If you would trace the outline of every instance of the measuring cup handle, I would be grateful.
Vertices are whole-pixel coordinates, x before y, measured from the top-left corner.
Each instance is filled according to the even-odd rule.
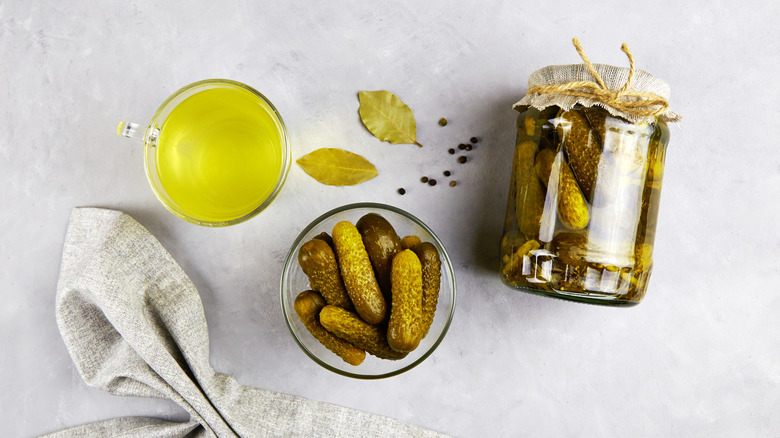
[[[123,136],[142,143],[144,142],[144,135],[145,133],[142,125],[135,123],[122,121],[118,124],[116,133],[120,136]]]

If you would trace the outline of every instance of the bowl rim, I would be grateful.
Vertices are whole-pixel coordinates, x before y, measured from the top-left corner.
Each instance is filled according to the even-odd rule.
[[[455,312],[457,292],[456,280],[452,262],[443,243],[432,229],[421,220],[407,211],[391,205],[371,202],[359,202],[344,205],[330,210],[322,214],[312,221],[300,232],[291,246],[286,257],[280,281],[280,295],[281,307],[285,322],[293,338],[304,353],[321,366],[337,374],[353,378],[365,380],[373,380],[391,377],[401,374],[415,367],[421,363],[433,353],[443,340],[450,327]],[[343,370],[330,365],[321,360],[302,343],[292,326],[288,313],[285,296],[285,286],[293,261],[297,261],[296,250],[305,236],[324,221],[334,215],[346,211],[360,208],[369,208],[389,211],[407,218],[422,228],[432,237],[441,253],[442,265],[451,282],[451,304],[444,327],[430,348],[418,358],[406,366],[381,374],[359,374]]]

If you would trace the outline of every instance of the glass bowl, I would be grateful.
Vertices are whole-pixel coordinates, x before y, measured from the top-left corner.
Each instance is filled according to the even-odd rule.
[[[310,223],[298,236],[292,245],[286,259],[281,279],[281,304],[287,325],[295,340],[304,352],[314,361],[325,368],[341,375],[361,379],[380,379],[400,374],[413,368],[431,355],[444,338],[452,319],[455,307],[456,289],[455,279],[451,261],[442,243],[432,230],[420,220],[406,211],[387,205],[375,203],[357,203],[336,208],[322,215]],[[300,246],[325,230],[330,235],[335,224],[345,220],[355,224],[364,214],[375,213],[384,217],[394,228],[399,236],[416,235],[423,241],[432,243],[439,252],[442,268],[441,283],[438,302],[433,322],[427,335],[420,342],[418,347],[401,360],[386,360],[367,354],[365,360],[358,366],[350,365],[326,348],[311,335],[294,310],[294,301],[299,293],[310,289],[309,280],[300,267],[297,258]]]

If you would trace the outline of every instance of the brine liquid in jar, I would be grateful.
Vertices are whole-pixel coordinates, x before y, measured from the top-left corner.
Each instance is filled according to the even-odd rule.
[[[518,118],[512,175],[501,247],[501,277],[505,284],[525,291],[596,304],[631,305],[639,303],[644,296],[652,268],[652,251],[657,218],[668,130],[664,122],[634,124],[612,115],[602,108],[577,105],[569,111],[554,106],[541,110],[527,108]]]

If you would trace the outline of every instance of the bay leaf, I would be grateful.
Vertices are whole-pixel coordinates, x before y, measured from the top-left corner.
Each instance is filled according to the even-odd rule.
[[[296,161],[304,171],[316,180],[326,185],[341,186],[355,185],[370,180],[379,174],[373,164],[360,155],[338,148],[320,148],[300,158]]]
[[[373,135],[383,141],[387,141],[393,144],[405,144],[412,143],[422,147],[416,140],[416,124],[412,110],[399,98],[391,92],[380,90],[376,91],[360,91],[358,95],[360,103],[359,114],[362,122]]]

